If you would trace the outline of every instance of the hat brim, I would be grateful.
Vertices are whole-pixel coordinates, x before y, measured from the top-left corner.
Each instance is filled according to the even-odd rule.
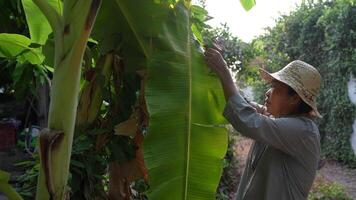
[[[275,80],[282,82],[287,85],[291,87],[293,87],[289,85],[289,84],[282,80],[281,80],[277,74],[277,72],[275,73],[270,73],[264,69],[263,68],[259,68],[260,76],[263,80],[269,83]],[[316,105],[313,105],[307,104],[312,107],[313,111],[312,110],[311,115],[316,116],[314,117],[322,118],[322,116],[318,111],[316,107]],[[303,101],[306,102],[301,96],[301,95],[298,94]]]
[[[274,79],[278,80],[278,78],[276,78],[269,73],[269,72],[262,68],[259,68],[260,76],[262,79],[268,82],[272,82]]]

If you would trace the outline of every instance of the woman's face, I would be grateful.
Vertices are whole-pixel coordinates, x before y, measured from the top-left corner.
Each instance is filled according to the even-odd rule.
[[[297,95],[289,95],[288,92],[288,86],[280,81],[275,80],[271,82],[271,85],[269,89],[265,94],[265,105],[267,109],[267,112],[274,116],[274,117],[278,117],[291,114],[300,100],[300,97]]]

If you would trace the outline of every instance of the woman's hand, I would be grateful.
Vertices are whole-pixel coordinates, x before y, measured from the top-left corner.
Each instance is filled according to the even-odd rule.
[[[222,49],[215,43],[213,43],[213,47],[206,50],[204,54],[205,55],[205,59],[209,67],[221,78],[223,78],[225,75],[229,75],[230,77],[230,74],[227,68],[227,64],[222,55],[221,56]]]
[[[213,48],[208,48],[205,52],[205,58],[208,65],[219,77],[223,88],[226,101],[228,101],[230,97],[231,97],[236,94],[237,94],[238,91],[230,74],[229,70],[228,70],[226,61],[223,58],[221,54],[221,49],[219,49],[218,45],[214,44],[213,43]]]

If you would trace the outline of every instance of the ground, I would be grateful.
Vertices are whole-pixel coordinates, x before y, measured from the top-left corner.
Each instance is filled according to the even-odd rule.
[[[324,166],[320,171],[319,170],[318,176],[327,181],[334,182],[336,182],[344,186],[349,196],[353,198],[354,199],[356,199],[356,169],[351,169],[338,163],[334,161],[327,161]]]

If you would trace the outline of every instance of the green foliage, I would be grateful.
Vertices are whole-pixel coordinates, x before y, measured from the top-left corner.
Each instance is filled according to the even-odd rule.
[[[251,67],[250,64],[251,59],[255,56],[253,46],[240,40],[237,36],[233,36],[227,24],[223,24],[217,28],[208,28],[204,29],[203,34],[204,41],[207,46],[211,46],[213,41],[217,43],[222,49],[222,54],[224,58],[227,63],[229,69],[236,75],[236,79],[240,81],[240,86],[244,86],[249,83],[257,80],[258,76],[257,72],[257,68]]]
[[[0,86],[4,88],[4,93],[7,94],[14,95],[18,101],[26,100],[27,97],[32,96],[36,96],[38,88],[46,82],[48,81],[47,76],[52,72],[52,68],[44,65],[32,64],[26,61],[22,62],[17,61],[17,57],[12,58],[7,58],[0,61],[0,76],[1,80],[0,82]]]
[[[26,20],[29,28],[29,32],[31,37],[32,43],[40,44],[43,45],[47,40],[48,36],[52,31],[51,27],[43,13],[40,10],[35,4],[32,0],[21,0],[26,16]],[[47,2],[49,2],[51,6],[52,6],[59,12],[62,6],[62,2],[59,0],[51,0]]]
[[[341,185],[335,182],[330,182],[332,183],[321,183],[315,186],[309,194],[308,199],[309,200],[335,200],[333,199],[342,200],[349,200],[353,199],[349,197],[346,192],[344,186]]]
[[[72,155],[71,160],[70,167],[69,186],[71,189],[71,198],[80,200],[83,199],[91,199],[94,197],[100,197],[105,198],[105,193],[104,188],[107,187],[107,179],[106,170],[108,158],[106,152],[102,150],[100,151],[95,151],[95,137],[95,128],[91,133],[87,133],[78,135],[74,138]]]
[[[10,179],[10,174],[1,170],[0,171],[0,192],[4,194],[11,200],[22,200],[21,196],[16,192],[16,191],[8,182]]]
[[[25,169],[26,169],[25,173],[17,178],[17,180],[19,187],[19,192],[22,197],[26,200],[31,200],[35,198],[35,194],[37,182],[38,175],[40,167],[40,162],[38,153],[34,153],[31,158],[25,161],[19,162],[21,163],[16,163],[17,166],[21,166]]]
[[[187,198],[192,195],[203,196],[207,198],[213,198],[221,169],[221,162],[224,152],[224,135],[219,133],[223,130],[200,127],[194,123],[204,124],[219,123],[220,111],[210,109],[209,113],[205,113],[204,109],[197,110],[203,105],[218,105],[221,109],[220,95],[215,93],[218,85],[216,78],[208,75],[208,70],[204,65],[204,61],[198,45],[200,30],[205,27],[204,23],[206,11],[196,6],[190,7],[192,15],[182,2],[177,3],[165,1],[158,3],[147,1],[140,3],[143,9],[137,9],[137,4],[133,1],[119,1],[113,2],[103,2],[103,6],[98,18],[97,25],[93,32],[94,37],[99,43],[100,51],[105,52],[119,48],[128,73],[147,67],[149,75],[146,86],[146,95],[150,117],[150,125],[147,138],[144,140],[145,160],[149,170],[150,184],[149,196],[154,199],[173,197],[178,199]],[[215,139],[208,137],[209,133],[215,135]],[[198,162],[197,155],[201,158],[204,162]],[[202,167],[203,163],[210,168]],[[192,35],[191,27],[196,35]],[[208,146],[216,146],[216,148],[208,148]],[[114,24],[110,27],[107,23]],[[151,13],[155,13],[153,18]]]
[[[351,149],[350,138],[352,131],[352,124],[356,114],[356,108],[349,100],[347,94],[347,83],[351,73],[356,74],[356,69],[354,65],[356,57],[355,47],[356,41],[355,26],[356,28],[356,7],[350,1],[342,0],[334,1],[304,3],[295,11],[286,16],[282,16],[277,22],[276,26],[268,29],[268,33],[255,41],[255,43],[260,43],[263,47],[256,50],[258,56],[263,57],[265,67],[271,71],[276,71],[282,68],[289,62],[296,59],[304,60],[317,68],[322,76],[323,82],[318,101],[318,106],[320,113],[324,116],[319,121],[319,128],[322,135],[322,147],[324,155],[331,159],[334,159],[347,164],[352,167],[356,167],[356,157]],[[263,99],[263,94],[259,92],[260,99]],[[257,87],[261,92],[260,82]]]
[[[136,4],[131,1],[119,1],[119,6],[132,32],[136,34],[136,43],[147,60],[149,76],[146,87],[146,98],[150,115],[150,124],[147,137],[144,142],[145,161],[150,175],[150,189],[148,193],[149,198],[158,199],[172,198],[176,199],[199,198],[213,198],[221,170],[221,160],[225,152],[226,139],[222,129],[202,127],[194,123],[205,124],[218,123],[222,121],[220,110],[222,104],[220,100],[221,95],[215,93],[218,85],[216,78],[207,75],[207,69],[204,65],[203,55],[199,52],[190,29],[191,25],[189,11],[181,2],[173,6],[148,2],[141,4],[146,10],[137,10]],[[150,13],[155,13],[155,18],[150,18]],[[209,111],[202,109],[204,107],[210,107]],[[145,24],[139,23],[143,20],[147,22]]]
[[[23,12],[23,10],[19,1],[10,1],[2,0],[0,3],[1,10],[0,15],[0,33],[13,33],[22,34],[27,36],[28,34],[27,26],[25,16]]]
[[[36,93],[39,87],[44,84],[47,80],[47,76],[48,70],[41,65],[30,65],[32,64],[26,62],[22,64],[18,63],[16,64],[14,69],[12,73],[13,86],[15,97],[20,100],[30,95],[37,95]]]
[[[33,43],[31,39],[23,35],[4,33],[0,33],[0,56],[3,60],[0,62],[1,80],[0,84],[4,89],[4,93],[11,94],[13,93],[18,100],[26,99],[26,97],[35,95],[39,86],[44,84],[52,68],[45,65],[43,65],[44,57],[42,53],[42,46]],[[12,19],[17,21],[18,25],[27,29],[27,25],[24,20],[24,16],[20,2],[10,1],[12,2],[6,5],[5,13],[7,11],[13,15],[16,11],[18,15],[12,17]],[[12,32],[18,30],[18,28],[9,26],[7,28],[9,32]],[[16,10],[12,7],[16,5]],[[11,7],[9,4],[14,4]],[[25,30],[21,31],[25,33]]]
[[[25,100],[30,96],[36,96],[37,89],[46,82],[53,69],[43,63],[45,58],[42,52],[42,46],[37,44],[36,37],[33,38],[31,32],[31,39],[24,35],[4,33],[0,33],[0,75],[1,79],[0,84],[4,89],[4,93],[14,95],[17,100]],[[27,27],[31,29],[32,25],[27,26],[25,19],[25,14],[23,11],[20,1],[2,1],[1,3],[4,13],[8,13],[10,15],[0,19],[4,22],[0,26],[5,25],[3,31],[21,33],[28,33]],[[24,0],[28,4],[33,4],[32,1]],[[32,13],[37,16],[38,12]],[[38,37],[41,32],[37,32]],[[24,7],[28,9],[28,5]],[[45,21],[41,20],[41,24]],[[8,16],[11,19],[7,19]],[[38,29],[42,31],[44,29]]]
[[[206,29],[204,33],[205,39],[204,37],[205,43],[207,43],[209,47],[213,44],[210,44],[215,41],[222,49],[223,56],[225,59],[229,68],[233,71],[236,72],[241,70],[243,65],[242,60],[245,55],[246,52],[243,51],[243,46],[248,44],[243,43],[240,39],[232,35],[227,24],[222,24],[221,27],[216,28],[212,29]]]
[[[232,129],[229,128],[229,133],[228,150],[225,156],[224,161],[224,166],[223,173],[220,180],[219,186],[216,193],[216,199],[219,200],[228,200],[233,199],[236,194],[238,186],[238,183],[241,177],[238,173],[239,168],[238,170],[239,164],[237,158],[238,153],[236,147],[237,142],[239,137],[232,127]]]
[[[14,34],[0,33],[0,57],[3,57],[11,59],[12,58],[16,58],[17,61],[22,63],[26,61],[30,62],[32,64],[41,64],[44,58],[44,57],[41,52],[41,48],[34,48],[30,47],[31,41],[30,39],[25,36],[17,34]]]
[[[267,85],[264,81],[260,80],[256,80],[253,84],[253,92],[255,96],[254,97],[254,101],[257,102],[262,105],[264,104],[265,96],[265,94],[268,89]]]

